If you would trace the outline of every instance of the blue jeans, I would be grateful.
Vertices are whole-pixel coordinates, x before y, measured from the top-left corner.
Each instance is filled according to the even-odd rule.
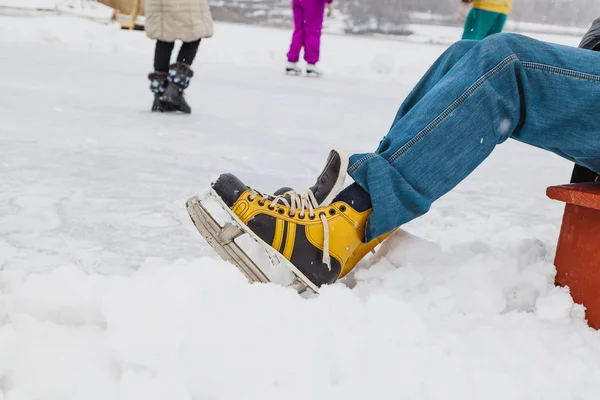
[[[433,202],[451,190],[481,164],[497,145],[511,138],[552,152],[600,173],[600,53],[587,50],[542,42],[517,34],[495,34],[481,41],[460,41],[451,46],[434,64],[409,95],[400,108],[389,132],[381,142],[376,152],[351,155],[348,172],[357,183],[370,194],[373,210],[367,224],[365,240],[370,240],[394,229],[427,212]]]

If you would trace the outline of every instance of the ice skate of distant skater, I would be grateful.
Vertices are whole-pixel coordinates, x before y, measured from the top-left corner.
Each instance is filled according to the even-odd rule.
[[[291,75],[299,76],[302,74],[302,70],[298,65],[296,62],[289,62],[289,60],[286,64],[286,74]]]
[[[309,77],[314,77],[318,78],[323,76],[323,73],[321,69],[315,64],[308,64],[306,68],[306,75]]]

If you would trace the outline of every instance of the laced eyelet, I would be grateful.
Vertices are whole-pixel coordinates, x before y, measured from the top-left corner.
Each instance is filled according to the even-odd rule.
[[[302,220],[306,219],[305,218],[305,214],[299,214],[298,218]]]
[[[271,205],[270,206],[269,204],[268,209],[272,211],[275,210],[275,207]]]
[[[288,214],[288,217],[293,218],[294,218],[296,214],[292,214],[290,211]]]
[[[266,201],[263,199],[258,202],[258,203],[260,206],[264,206]]]
[[[332,209],[329,210],[329,214],[333,216],[334,215],[336,214],[336,210],[332,208]]]
[[[340,207],[340,211],[343,212],[347,211],[346,210],[346,206],[345,205],[341,205]]]
[[[309,219],[312,220],[314,220],[316,217],[316,215],[311,215],[313,216],[309,215]]]
[[[250,202],[253,202],[255,198],[256,197],[252,197],[252,195],[248,195],[247,198]]]

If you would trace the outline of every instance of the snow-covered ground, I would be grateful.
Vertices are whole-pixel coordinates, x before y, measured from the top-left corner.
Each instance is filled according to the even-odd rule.
[[[353,277],[324,289],[318,297],[305,298],[275,285],[249,285],[235,268],[219,259],[193,228],[184,208],[186,198],[205,190],[212,177],[232,171],[253,186],[270,192],[285,184],[301,189],[311,184],[331,147],[341,147],[349,152],[374,150],[389,126],[398,105],[414,83],[445,47],[395,41],[336,36],[324,37],[323,66],[328,76],[321,80],[287,77],[280,71],[290,32],[218,23],[215,37],[202,43],[188,97],[195,112],[189,116],[151,114],[147,76],[152,64],[152,43],[140,32],[129,32],[68,18],[2,18],[0,24],[0,182],[0,400],[61,399],[124,399],[146,400],[255,399],[592,400],[600,397],[600,333],[591,330],[565,290],[553,287],[553,259],[563,206],[544,197],[546,186],[568,182],[572,165],[555,156],[514,142],[505,143],[472,175],[422,218],[412,222],[366,259]],[[552,37],[554,41],[576,45],[577,37]]]

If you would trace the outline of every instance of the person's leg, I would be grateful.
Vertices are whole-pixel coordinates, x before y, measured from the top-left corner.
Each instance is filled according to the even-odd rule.
[[[497,13],[479,9],[473,7],[466,18],[462,40],[481,40],[486,37],[495,19]]]
[[[306,2],[305,11],[306,24],[305,51],[304,57],[306,62],[309,64],[316,64],[320,58],[320,46],[325,7],[325,0],[303,0]]]
[[[478,43],[478,41],[464,40],[455,43],[451,46],[441,55],[417,84],[403,102],[399,109],[391,126],[392,127],[422,99],[446,74],[462,57]]]
[[[170,106],[173,110],[191,114],[191,109],[184,96],[184,91],[188,88],[190,81],[194,74],[191,65],[197,52],[200,40],[183,43],[177,57],[177,62],[169,65],[168,74],[168,85],[164,93],[159,99]]]
[[[570,182],[571,183],[595,182],[600,181],[600,175],[597,173],[589,169],[577,164],[575,164],[571,177]]]
[[[600,19],[596,19],[591,26],[582,39],[578,47],[595,51],[600,51]],[[600,181],[600,175],[580,165],[575,164],[572,174],[570,182],[571,183],[593,182]]]
[[[502,13],[495,13],[497,14],[494,21],[491,26],[486,36],[493,35],[491,34],[501,33],[507,19],[507,15]]]
[[[154,94],[154,98],[152,106],[152,111],[172,111],[170,107],[160,100],[160,96],[163,95],[166,90],[168,79],[168,72],[170,59],[174,44],[175,43],[166,42],[158,40],[155,45],[154,64],[154,71],[148,74],[148,78],[150,81],[150,91]]]
[[[373,212],[368,220],[365,242],[394,229],[427,212],[433,202],[452,189],[467,176],[491,153],[495,146],[510,137],[553,152],[596,171],[600,171],[600,137],[597,133],[600,122],[600,114],[595,110],[600,102],[600,54],[575,48],[541,42],[527,37],[511,34],[501,34],[492,36],[476,44],[394,126],[374,153],[356,154],[351,157],[348,172],[369,195],[373,205]]]
[[[190,66],[182,62],[176,62],[170,66],[168,74],[168,84],[164,93],[160,98],[160,100],[170,105],[173,110],[185,113],[191,113],[191,109],[184,96],[184,92],[188,87],[192,78],[194,73]]]
[[[304,8],[301,0],[292,0],[292,7],[294,23],[294,29],[290,46],[287,56],[289,62],[298,62],[300,53],[304,45],[305,35],[305,17]]]
[[[464,24],[463,33],[461,38],[464,40],[476,40],[474,33],[473,33],[475,28],[476,22],[476,9],[471,8],[465,20]]]
[[[367,205],[347,188],[329,204],[318,204],[311,191],[274,196],[261,194],[230,174],[223,174],[211,186],[224,208],[238,218],[233,222],[239,229],[224,235],[204,225],[209,213],[199,205],[201,200],[191,198],[187,205],[190,216],[209,243],[227,259],[223,245],[241,232],[253,234],[274,250],[277,258],[290,267],[300,282],[314,290],[323,284],[332,283],[350,271],[363,256],[397,227],[427,212],[432,203],[453,188],[482,162],[498,144],[510,137],[553,152],[600,172],[600,136],[596,133],[600,122],[600,113],[595,112],[600,100],[600,54],[575,48],[545,43],[519,35],[497,34],[476,44],[396,124],[374,153],[352,155],[348,171],[367,198]],[[317,182],[328,181],[339,174],[322,173]],[[240,269],[254,266],[240,259]]]
[[[478,42],[473,40],[464,40],[455,43],[446,50],[436,61],[430,68],[405,99],[397,112],[390,129],[394,129],[395,125],[443,78],[465,54],[473,48]],[[371,208],[371,202],[367,193],[354,182],[345,190],[339,194],[338,200],[349,202],[355,202],[360,210],[365,210]]]
[[[178,54],[177,61],[191,66],[194,60],[198,50],[201,40],[202,39],[197,40],[192,42],[184,42],[181,47]]]
[[[157,40],[155,47],[154,64],[154,70],[158,72],[162,72],[167,73],[169,69],[170,62],[171,56],[174,46],[174,42],[168,42]]]

